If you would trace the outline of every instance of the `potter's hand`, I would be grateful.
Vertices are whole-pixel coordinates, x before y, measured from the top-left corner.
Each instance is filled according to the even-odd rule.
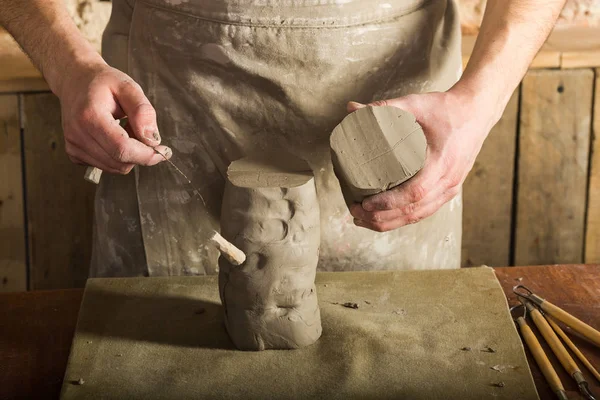
[[[477,105],[471,95],[463,95],[450,91],[442,93],[431,93],[414,95],[388,100],[379,101],[369,104],[375,106],[394,106],[410,112],[415,115],[417,121],[422,127],[428,143],[425,165],[412,179],[390,190],[364,199],[362,204],[354,204],[350,210],[356,225],[381,232],[392,230],[406,225],[415,223],[431,215],[460,192],[461,186],[472,167],[484,140],[497,118]],[[349,113],[365,106],[351,101],[348,105]]]
[[[139,85],[125,74],[104,64],[98,64],[92,66],[80,67],[75,71],[64,71],[70,78],[63,83],[57,93],[61,102],[63,127],[67,154],[74,163],[90,165],[112,173],[128,174],[135,164],[150,166],[165,160],[151,148],[158,145],[157,150],[169,157],[173,152],[165,146],[158,146],[160,142],[155,111]],[[123,129],[119,123],[119,119],[128,117],[127,125]]]

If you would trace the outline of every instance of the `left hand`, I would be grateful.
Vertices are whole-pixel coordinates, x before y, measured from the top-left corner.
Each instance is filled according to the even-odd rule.
[[[488,133],[497,120],[495,107],[486,107],[486,102],[475,98],[469,93],[459,93],[451,91],[410,95],[395,99],[379,101],[369,104],[373,106],[394,106],[414,114],[418,123],[422,126],[428,144],[425,165],[413,178],[392,189],[364,199],[362,204],[356,203],[350,209],[355,225],[381,232],[389,231],[409,224],[413,224],[435,213],[439,208],[458,194],[467,175],[473,166],[475,160]],[[365,106],[359,103],[349,102],[347,111],[352,112]]]

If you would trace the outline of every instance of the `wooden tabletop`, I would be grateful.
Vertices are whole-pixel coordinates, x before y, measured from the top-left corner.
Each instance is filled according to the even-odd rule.
[[[29,292],[9,294],[0,294],[0,399],[53,399],[58,398],[74,332],[83,289]],[[538,294],[596,328],[600,328],[600,265],[562,265],[550,266],[496,268],[497,275],[511,305],[517,303],[511,288],[520,283],[526,285]],[[574,341],[593,364],[600,369],[600,349],[573,336]],[[541,399],[555,399],[534,362],[530,358],[530,364]],[[575,385],[568,377],[546,346],[546,351],[561,377],[571,399],[580,398]],[[592,391],[600,396],[600,384],[584,369],[584,374],[591,384]]]

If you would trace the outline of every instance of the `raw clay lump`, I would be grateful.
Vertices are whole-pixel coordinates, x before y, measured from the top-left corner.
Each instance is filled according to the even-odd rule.
[[[333,131],[330,140],[332,159],[335,173],[339,181],[347,203],[360,202],[366,197],[376,194],[394,187],[414,176],[424,165],[426,153],[426,140],[421,126],[417,123],[414,115],[399,108],[388,106],[362,108],[346,116]]]
[[[307,346],[315,342],[320,336],[322,331],[320,313],[314,281],[317,267],[320,239],[319,207],[315,187],[313,173],[305,162],[287,154],[265,155],[255,158],[246,158],[233,162],[228,169],[228,177],[223,200],[221,220],[221,234],[244,252],[247,257],[245,264],[234,266],[221,256],[219,263],[219,290],[225,313],[225,326],[235,346],[242,350],[291,349]]]

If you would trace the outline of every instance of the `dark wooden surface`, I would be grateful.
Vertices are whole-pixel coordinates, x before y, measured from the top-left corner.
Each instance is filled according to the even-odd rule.
[[[0,294],[0,399],[54,399],[58,398],[74,332],[80,304],[83,293],[83,289],[69,289],[71,290],[40,291]]]
[[[524,285],[543,298],[565,310],[600,331],[600,265],[561,265],[559,266],[544,266],[501,268],[496,268],[497,276],[507,296],[510,306],[518,304],[516,297],[512,292],[512,288],[518,284]],[[545,351],[558,373],[570,399],[584,399],[580,395],[574,382],[560,365],[558,361],[537,331],[533,323],[528,318],[528,322],[542,344]],[[580,338],[569,335],[573,341],[596,369],[600,369],[600,349]],[[541,399],[552,399],[556,398],[550,390],[533,359],[528,351],[529,362]],[[576,360],[596,397],[600,398],[600,384],[579,361],[573,354]],[[570,330],[565,329],[568,335]]]
[[[0,399],[54,399],[58,397],[75,327],[83,289],[29,292],[8,294],[0,294]],[[549,266],[496,268],[498,278],[508,296],[510,305],[515,304],[515,298],[512,294],[512,287],[519,283],[526,285],[543,297],[593,326],[600,329],[600,265],[566,265],[562,266]],[[550,391],[534,362],[530,360],[532,372],[542,399],[555,399]],[[600,350],[580,339],[572,338],[595,366],[600,367]],[[579,398],[575,386],[560,367],[556,359],[550,356],[573,400]],[[600,386],[585,369],[584,374],[590,382],[595,393],[600,394]]]

